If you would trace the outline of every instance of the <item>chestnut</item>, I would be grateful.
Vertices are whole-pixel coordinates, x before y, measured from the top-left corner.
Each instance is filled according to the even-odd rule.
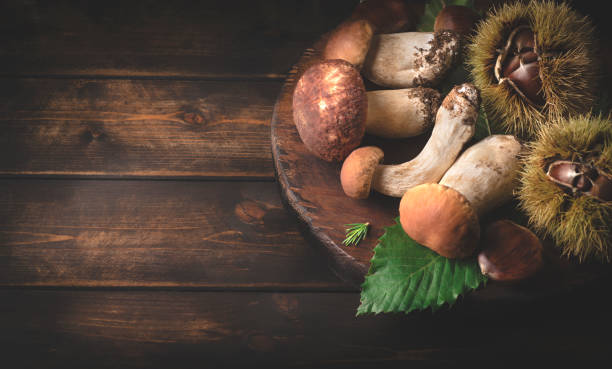
[[[538,237],[527,228],[519,225],[509,220],[499,220],[487,225],[482,240],[482,250],[478,256],[478,262],[482,273],[492,279],[500,281],[517,281],[531,276],[543,266],[543,247]]]
[[[612,262],[612,117],[589,115],[563,118],[550,122],[542,128],[524,156],[520,177],[521,184],[517,192],[521,208],[529,218],[529,223],[537,233],[548,235],[564,256],[574,258],[579,262],[594,261]]]
[[[508,2],[492,8],[478,23],[467,47],[466,63],[469,67],[473,82],[480,89],[485,110],[493,131],[510,133],[524,140],[533,140],[542,128],[560,117],[587,115],[598,99],[601,61],[598,50],[594,26],[590,19],[573,10],[567,3],[541,0]]]
[[[530,103],[536,106],[542,106],[545,102],[542,90],[542,82],[539,73],[539,58],[534,31],[528,26],[519,26],[513,30],[509,36],[505,46],[498,55],[495,67],[495,75],[499,83],[507,82],[517,93]]]
[[[434,32],[445,31],[443,30],[453,31],[464,37],[469,35],[472,31],[477,20],[478,16],[474,10],[465,6],[453,5],[447,5],[440,11],[436,17],[434,25]]]

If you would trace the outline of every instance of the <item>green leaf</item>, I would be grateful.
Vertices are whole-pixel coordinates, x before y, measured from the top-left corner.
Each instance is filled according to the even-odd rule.
[[[474,0],[429,0],[425,5],[424,13],[417,28],[417,31],[424,32],[433,32],[434,27],[435,19],[438,13],[443,9],[445,5],[456,5],[465,6],[474,9]]]
[[[386,229],[378,244],[375,248],[369,271],[362,286],[361,297],[361,304],[357,311],[357,315],[386,312],[408,312],[430,308],[435,311],[445,304],[453,305],[459,295],[477,288],[486,281],[486,277],[481,274],[476,258],[464,260],[449,259],[441,256],[411,239],[403,230],[397,218],[396,224]]]
[[[490,123],[484,108],[481,103],[478,116],[475,126],[475,131],[474,135],[473,140],[477,142],[493,134],[492,133]]]
[[[467,82],[471,81],[470,73],[466,69],[464,63],[460,63],[450,71],[448,73],[440,83],[438,87],[440,92],[443,97],[447,95],[456,85],[460,85]]]

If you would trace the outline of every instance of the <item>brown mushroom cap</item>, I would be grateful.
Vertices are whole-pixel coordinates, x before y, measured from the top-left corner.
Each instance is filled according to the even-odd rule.
[[[323,59],[342,59],[347,61],[352,64],[357,68],[361,68],[363,64],[371,43],[374,32],[373,27],[369,21],[362,19],[346,21],[333,31],[328,40],[324,49],[323,54]]]
[[[477,215],[467,199],[463,195],[451,188],[443,185],[430,183],[417,186],[410,189],[404,194],[400,202],[400,222],[405,232],[417,242],[448,258],[463,258],[471,255],[475,250],[480,237],[480,229]]]
[[[350,19],[366,19],[370,21],[375,28],[375,33],[392,33],[399,32],[408,28],[416,22],[416,12],[412,11],[408,4],[403,0],[368,0],[357,5]]]
[[[366,146],[354,150],[345,160],[342,167],[340,175],[342,188],[347,196],[358,199],[364,199],[369,196],[373,177],[377,166],[383,159],[384,155],[383,151],[377,147],[373,146]]]
[[[342,161],[354,149],[359,146],[365,133],[365,123],[367,112],[367,97],[363,81],[359,72],[353,65],[346,61],[338,59],[324,60],[314,64],[306,70],[297,83],[293,95],[293,119],[301,139],[307,148],[317,156],[326,161]]]
[[[483,233],[482,251],[478,254],[478,261],[482,273],[495,280],[506,281],[517,281],[528,277],[534,274],[543,264],[543,247],[540,241],[536,235],[528,229],[513,222],[508,220],[499,220],[488,225]]]
[[[468,36],[473,30],[475,24],[478,19],[478,14],[473,10],[467,6],[451,5],[447,5],[439,12],[435,19],[434,26],[434,32],[437,32],[447,30],[453,31],[458,33],[462,36]]]

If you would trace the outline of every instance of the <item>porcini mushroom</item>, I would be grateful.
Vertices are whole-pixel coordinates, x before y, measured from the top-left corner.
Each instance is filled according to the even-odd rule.
[[[315,63],[300,78],[295,88],[293,96],[293,118],[300,137],[307,148],[317,156],[327,161],[341,161],[361,142],[364,132],[381,137],[394,138],[412,137],[424,133],[432,126],[434,114],[438,109],[440,103],[439,93],[433,89],[421,87],[407,89],[372,91],[366,93],[362,78],[352,64],[340,59],[334,59]]]
[[[494,207],[510,199],[517,184],[519,164],[518,156],[523,146],[511,135],[494,135],[486,138],[466,150],[449,169],[438,183],[423,184],[406,191],[400,202],[400,222],[405,232],[416,241],[443,256],[450,258],[462,258],[473,254],[480,239],[479,217]]]
[[[323,59],[340,59],[345,60],[352,64],[359,69],[361,68],[367,55],[374,32],[373,27],[369,21],[362,19],[357,19],[344,22],[331,33],[326,43],[323,53]]]
[[[538,237],[527,228],[519,225],[509,220],[498,220],[488,225],[483,233],[482,250],[478,256],[478,262],[482,273],[492,279],[500,281],[517,281],[531,276],[543,266],[543,247]]]
[[[355,148],[359,145],[365,133],[365,122],[367,111],[366,91],[360,73],[353,65],[346,61],[338,59],[321,61],[308,68],[297,82],[293,95],[293,118],[300,137],[305,146],[314,154],[325,161],[341,161]]]
[[[378,85],[395,88],[399,88],[419,86],[432,86],[441,80],[457,58],[460,50],[460,36],[456,33],[449,30],[435,33],[427,32],[409,32],[375,35],[372,40],[362,71],[367,78]]]
[[[341,171],[341,184],[346,195],[352,198],[361,199],[367,198],[370,195],[372,178],[378,164],[382,161],[384,156],[383,152],[380,148],[373,146],[366,146],[354,150],[347,158],[343,164]]]
[[[350,197],[365,198],[368,194],[354,188],[368,188],[372,187],[377,191],[390,196],[401,197],[406,190],[423,183],[437,182],[453,163],[466,142],[473,136],[480,102],[478,91],[472,84],[464,84],[459,86],[455,86],[445,98],[437,112],[435,124],[431,136],[421,152],[412,160],[402,164],[394,165],[383,165],[374,160],[363,160],[363,154],[349,155],[345,161],[341,170],[341,181],[344,192]]]

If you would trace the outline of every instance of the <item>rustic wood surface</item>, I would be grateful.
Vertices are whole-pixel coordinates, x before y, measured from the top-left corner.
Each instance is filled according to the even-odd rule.
[[[180,177],[273,179],[269,141],[269,122],[274,102],[281,85],[273,81],[260,82],[246,81],[195,81],[108,79],[76,79],[5,78],[0,85],[0,129],[3,133],[0,143],[0,174],[21,175],[32,175],[118,177]]]
[[[541,293],[546,284],[534,284],[539,300],[521,286],[498,288],[490,283],[491,299],[468,294],[452,307],[438,312],[354,317],[359,301],[359,288],[338,278],[327,255],[321,251],[311,233],[283,203],[280,184],[275,178],[270,133],[274,105],[291,68],[308,47],[350,14],[358,0],[137,1],[79,1],[4,0],[0,4],[0,366],[9,368],[291,367],[343,368],[376,367],[447,367],[460,362],[496,366],[515,362],[588,365],[610,358],[611,303],[603,283],[576,284],[567,293],[547,296]],[[606,28],[604,12],[586,11]]]

